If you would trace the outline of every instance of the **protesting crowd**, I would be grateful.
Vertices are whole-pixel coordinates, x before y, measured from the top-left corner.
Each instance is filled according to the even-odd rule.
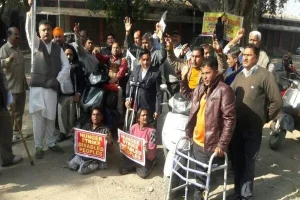
[[[255,162],[260,149],[264,124],[275,118],[282,107],[282,99],[274,75],[269,68],[270,62],[267,53],[260,48],[262,36],[259,31],[250,31],[248,43],[243,48],[238,45],[245,35],[245,30],[240,28],[234,39],[226,43],[218,33],[211,44],[202,44],[191,49],[185,44],[181,44],[181,37],[178,31],[165,34],[162,25],[157,24],[153,33],[149,32],[143,34],[141,30],[133,31],[129,16],[125,18],[124,41],[116,41],[114,34],[106,35],[106,48],[97,47],[94,39],[89,37],[88,30],[80,30],[80,24],[74,24],[75,42],[65,41],[64,32],[60,27],[52,27],[51,21],[43,20],[38,23],[38,33],[31,33],[32,9],[26,15],[25,29],[29,46],[34,53],[34,62],[29,83],[26,82],[24,59],[19,47],[19,30],[15,27],[8,28],[8,41],[0,50],[1,65],[0,70],[0,162],[3,167],[22,161],[22,156],[12,154],[12,142],[19,139],[26,98],[26,90],[29,90],[29,112],[32,118],[36,159],[44,159],[44,140],[50,150],[63,155],[64,151],[58,143],[82,131],[92,132],[103,136],[105,140],[105,148],[115,148],[122,143],[117,130],[129,121],[128,113],[135,115],[128,130],[122,130],[130,135],[141,139],[145,157],[143,165],[123,154],[119,170],[120,174],[124,175],[134,171],[142,178],[148,177],[156,163],[157,133],[157,121],[162,113],[162,107],[165,95],[160,86],[164,83],[172,97],[178,93],[189,100],[191,105],[185,131],[186,137],[191,138],[193,158],[206,164],[214,152],[217,156],[213,163],[223,163],[225,152],[229,155],[234,176],[234,193],[226,199],[247,200],[253,199],[253,186],[255,174]],[[85,174],[108,167],[106,161],[75,153],[67,161],[68,168],[81,174]],[[204,189],[195,186],[194,199],[204,199]],[[206,185],[206,176],[196,175],[197,183]],[[195,170],[206,171],[202,166],[196,165]],[[56,129],[60,131],[59,136],[54,135]],[[32,0],[28,3],[32,6]]]

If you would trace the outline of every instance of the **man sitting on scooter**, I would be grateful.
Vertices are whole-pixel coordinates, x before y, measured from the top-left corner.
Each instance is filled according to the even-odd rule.
[[[123,81],[125,80],[125,76],[128,71],[128,65],[126,59],[122,57],[121,49],[119,43],[115,42],[114,42],[111,47],[111,56],[105,56],[100,53],[94,52],[94,54],[99,61],[104,64],[108,64],[108,74],[110,78],[109,83],[104,86],[108,91],[118,92],[118,98],[117,107],[118,111],[122,117],[123,111],[123,86],[127,83]]]
[[[136,170],[137,175],[144,179],[148,177],[148,176],[151,172],[156,162],[155,157],[157,144],[156,146],[156,131],[153,127],[149,125],[149,119],[147,110],[143,108],[140,108],[137,113],[137,123],[132,126],[130,130],[130,134],[137,137],[141,138],[145,140],[144,146],[146,157],[146,161],[145,166],[140,165],[131,160],[124,156],[123,155],[121,166],[119,170],[120,174],[124,175],[128,173],[133,170]]]
[[[218,61],[214,58],[207,58],[203,63],[201,67],[201,76],[203,81],[195,88],[192,97],[192,104],[188,121],[186,128],[186,135],[191,138],[193,138],[193,154],[196,160],[207,164],[212,154],[215,152],[218,157],[213,161],[219,163],[221,159],[219,157],[223,157],[224,153],[227,149],[229,143],[231,139],[232,133],[236,123],[235,114],[235,97],[232,89],[221,80],[222,76],[218,71]],[[204,189],[195,187],[194,199],[197,200],[203,199],[203,195]],[[206,182],[206,176],[197,175],[196,178],[197,182],[205,186]],[[201,171],[205,170],[202,166],[196,165],[196,170]],[[188,87],[187,83],[182,85]]]
[[[162,84],[161,74],[158,68],[151,66],[151,54],[149,50],[143,49],[140,54],[139,59],[139,65],[135,67],[133,71],[130,76],[128,83],[127,81],[126,94],[126,99],[125,106],[129,109],[132,105],[132,101],[134,104],[133,109],[134,107],[135,111],[142,107],[147,109],[150,122],[157,119],[159,114],[160,114],[162,109],[161,105],[162,101],[162,93],[160,89],[160,85]],[[130,94],[130,81],[132,81],[139,84],[138,89],[137,95],[138,96],[134,97],[134,93]],[[135,101],[137,102],[133,102],[133,98]]]
[[[100,169],[106,169],[107,167],[107,163],[95,159],[87,158],[75,154],[70,157],[70,158],[67,162],[68,168],[72,170],[78,170],[78,173],[83,174],[87,174]],[[111,133],[109,129],[103,123],[103,115],[100,108],[98,107],[93,107],[90,122],[85,125],[82,129],[84,130],[91,131],[97,133],[106,134],[107,145],[112,147],[113,143]]]

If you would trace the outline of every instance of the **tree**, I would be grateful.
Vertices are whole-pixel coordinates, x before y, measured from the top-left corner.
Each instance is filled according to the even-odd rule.
[[[0,30],[1,28],[0,34],[0,38],[6,38],[6,33],[7,27],[12,26],[10,25],[15,25],[15,21],[19,18],[16,18],[21,14],[19,13],[25,12],[26,7],[28,7],[28,4],[26,0],[0,0]]]
[[[156,0],[157,3],[161,3],[164,2],[174,14],[174,7],[176,12],[182,11],[182,4],[189,3],[195,8],[196,8],[202,12],[226,12],[244,17],[244,26],[247,32],[251,30],[256,30],[259,20],[259,18],[262,14],[267,13],[274,15],[278,9],[283,7],[287,0],[279,0],[277,3],[277,0],[200,0]],[[130,16],[135,19],[143,19],[143,18],[149,9],[149,4],[150,0],[86,0],[89,9],[95,12],[102,10],[107,10],[109,19],[114,19],[118,22],[124,18],[124,16]]]
[[[147,0],[95,0],[86,0],[88,8],[95,13],[99,12],[101,10],[105,10],[107,13],[108,17],[107,19],[110,23],[110,25],[117,26],[120,21],[122,22],[125,16],[129,16],[132,18],[139,19],[143,19],[149,7],[149,1]]]

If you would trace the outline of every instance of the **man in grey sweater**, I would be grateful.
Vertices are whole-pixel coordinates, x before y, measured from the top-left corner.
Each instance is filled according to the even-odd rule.
[[[22,120],[24,112],[26,96],[26,92],[25,90],[28,86],[26,81],[25,72],[24,58],[19,46],[19,41],[20,36],[19,31],[16,27],[10,27],[7,32],[8,34],[8,39],[7,43],[2,46],[0,50],[0,57],[1,65],[5,73],[8,84],[8,88],[11,92],[13,97],[13,103],[15,108],[13,114],[11,111],[11,116],[15,115],[16,122],[14,119],[14,117],[12,117],[13,128],[14,132],[13,138],[13,142],[20,138],[18,131],[18,125],[22,130]]]
[[[254,179],[255,161],[260,148],[261,142],[263,125],[270,120],[274,119],[279,112],[282,106],[282,101],[278,87],[273,74],[258,65],[258,61],[260,53],[259,48],[253,44],[250,44],[245,47],[243,54],[243,64],[244,68],[236,77],[231,86],[235,93],[236,97],[236,108],[237,122],[235,131],[232,140],[232,163],[235,169],[234,176],[235,194],[231,195],[229,199],[253,200],[253,185]]]

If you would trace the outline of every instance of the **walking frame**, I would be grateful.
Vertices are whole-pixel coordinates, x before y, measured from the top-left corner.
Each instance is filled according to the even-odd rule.
[[[216,156],[216,153],[213,153],[210,159],[208,164],[202,163],[196,160],[191,157],[191,139],[184,137],[177,142],[176,146],[172,172],[170,178],[167,196],[167,200],[169,200],[171,193],[181,189],[185,187],[185,200],[187,200],[188,194],[188,185],[194,185],[203,189],[204,189],[205,193],[204,199],[207,200],[209,195],[210,187],[210,180],[212,172],[220,170],[224,170],[223,194],[223,200],[227,199],[226,198],[227,175],[228,162],[228,158],[226,153],[224,153],[225,161],[223,165],[217,166],[213,164],[213,161]],[[199,175],[206,176],[206,185],[198,184],[195,179],[190,179],[190,173],[198,174]],[[180,179],[184,181],[185,183],[174,188],[172,188],[172,179],[173,175],[177,175]],[[198,171],[190,167],[191,163],[199,165],[207,169],[207,172]],[[186,173],[186,178],[178,172],[178,167],[183,169]],[[186,167],[179,161],[183,158],[187,160]],[[185,144],[183,146],[178,144],[183,140],[185,140]]]
[[[126,111],[124,123],[123,131],[128,132],[129,132],[130,128],[134,122],[136,112],[137,104],[138,94],[139,86],[139,82],[131,81],[130,80],[130,85],[129,98],[131,102],[133,92],[135,87],[135,93],[134,100],[132,108],[131,107],[126,109]]]

